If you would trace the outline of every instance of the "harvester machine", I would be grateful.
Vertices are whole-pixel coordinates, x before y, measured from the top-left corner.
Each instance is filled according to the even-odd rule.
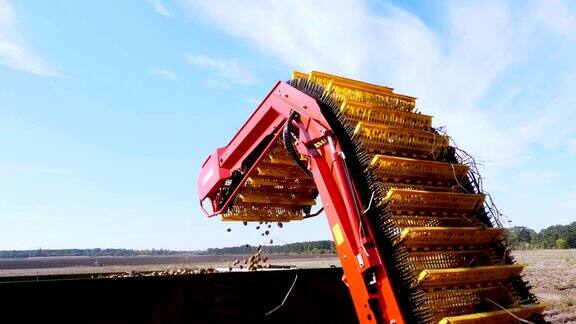
[[[476,173],[467,156],[452,146],[448,136],[432,126],[432,117],[415,111],[416,98],[395,93],[391,88],[314,71],[308,74],[294,72],[290,82],[278,82],[226,147],[219,148],[205,160],[200,173],[198,190],[202,207],[208,216],[220,216],[223,221],[287,222],[305,219],[319,214],[326,215],[344,274],[342,281],[349,289],[359,321],[363,323],[496,323],[541,322],[545,308],[529,290],[530,286],[522,277],[523,265],[515,263],[506,244],[505,232],[486,201]],[[314,207],[318,197],[322,207]]]

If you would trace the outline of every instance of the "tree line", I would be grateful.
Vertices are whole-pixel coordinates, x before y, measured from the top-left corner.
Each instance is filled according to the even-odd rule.
[[[39,257],[57,257],[80,256],[102,257],[103,256],[143,256],[150,255],[148,256],[165,255],[175,255],[181,253],[178,251],[174,251],[163,249],[148,249],[144,250],[124,249],[116,249],[108,248],[106,249],[96,248],[90,249],[48,249],[26,250],[8,250],[0,251],[0,258],[16,258]]]
[[[117,256],[127,257],[132,256],[149,256],[172,255],[188,255],[192,254],[201,255],[244,254],[253,254],[257,250],[258,246],[246,245],[231,247],[213,248],[197,251],[176,251],[164,249],[149,249],[145,250],[123,249],[102,249],[98,248],[88,249],[56,249],[18,250],[10,250],[0,251],[0,258],[55,257],[89,256],[92,257]],[[325,241],[300,242],[282,245],[264,246],[262,248],[265,253],[272,254],[332,254],[336,252],[332,241]]]
[[[513,249],[561,249],[576,248],[576,222],[572,222],[571,224],[565,225],[556,225],[548,227],[537,232],[535,230],[522,226],[517,226],[507,229],[509,243]]]
[[[335,254],[336,252],[333,241],[328,240],[323,240],[319,241],[313,241],[292,243],[281,245],[271,245],[262,247],[263,252],[267,254]],[[257,250],[257,246],[247,245],[240,246],[219,248],[210,248],[204,251],[199,252],[198,254],[209,255],[238,254],[249,254],[253,253]]]
[[[147,249],[143,250],[127,249],[103,249],[99,248],[85,249],[48,249],[26,250],[8,250],[0,251],[0,258],[54,257],[81,256],[101,257],[106,256],[151,256],[192,254],[203,255],[242,254],[252,254],[257,250],[257,246],[247,245],[230,247],[214,248],[198,251],[176,251],[164,249]],[[513,249],[561,249],[576,248],[576,222],[566,225],[556,225],[548,227],[537,232],[524,226],[516,226],[507,229],[508,235],[508,242]],[[263,251],[268,254],[336,254],[334,243],[329,240],[313,241],[292,243],[281,245],[262,246]]]

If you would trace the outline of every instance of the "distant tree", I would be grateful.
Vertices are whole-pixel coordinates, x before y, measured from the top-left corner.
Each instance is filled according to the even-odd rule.
[[[535,231],[526,227],[522,226],[516,226],[508,229],[508,235],[509,243],[513,249],[523,249],[530,248],[532,241],[533,237],[537,235]]]
[[[262,248],[264,252],[270,254],[331,254],[335,254],[335,248],[332,241],[324,240],[326,241],[299,242],[280,245],[263,246]],[[197,252],[197,254],[217,255],[228,254],[248,254],[255,253],[257,247],[248,245],[249,246],[244,245],[240,246],[219,248],[209,248],[204,251]]]
[[[568,249],[569,247],[567,240],[566,240],[562,238],[557,240],[556,241],[556,248],[559,249]]]

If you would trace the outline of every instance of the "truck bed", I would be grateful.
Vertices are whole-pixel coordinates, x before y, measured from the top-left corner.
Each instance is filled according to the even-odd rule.
[[[90,275],[39,276],[0,278],[0,297],[5,316],[14,316],[18,322],[73,323],[300,323],[357,323],[356,317],[350,296],[342,280],[342,268],[324,268],[320,269],[299,269],[250,272],[224,272],[177,276],[110,278],[94,278]],[[297,275],[296,281],[284,305],[269,315],[265,314],[282,303]]]

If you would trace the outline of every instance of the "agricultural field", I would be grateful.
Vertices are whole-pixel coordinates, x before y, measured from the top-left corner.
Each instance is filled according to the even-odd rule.
[[[202,268],[213,267],[227,272],[228,266],[236,260],[243,260],[247,255],[191,256],[127,257],[109,257],[97,258],[102,266],[94,266],[95,259],[86,257],[52,258],[33,258],[21,260],[16,259],[0,260],[0,277],[35,275],[108,273],[150,271],[176,271],[183,268]],[[553,323],[576,323],[576,248],[567,250],[535,250],[517,251],[513,253],[518,262],[527,265],[524,272],[525,278],[533,287],[533,291],[541,301],[548,305],[547,318]],[[270,255],[270,264],[277,267],[299,267],[304,268],[340,266],[336,255]]]
[[[525,279],[529,281],[533,288],[532,292],[543,302],[548,304],[547,319],[554,323],[576,323],[576,249],[569,249],[567,250],[536,250],[514,251],[514,255],[517,261],[527,265],[524,271]]]
[[[29,276],[77,274],[129,272],[131,271],[140,272],[174,270],[185,268],[205,268],[212,267],[223,270],[227,270],[228,266],[236,260],[244,261],[251,255],[191,255],[187,256],[166,256],[110,257],[93,258],[89,257],[56,257],[13,259],[0,259],[0,277]],[[296,267],[309,268],[339,266],[339,261],[335,255],[282,255],[274,254],[268,256],[270,264],[276,267]]]

